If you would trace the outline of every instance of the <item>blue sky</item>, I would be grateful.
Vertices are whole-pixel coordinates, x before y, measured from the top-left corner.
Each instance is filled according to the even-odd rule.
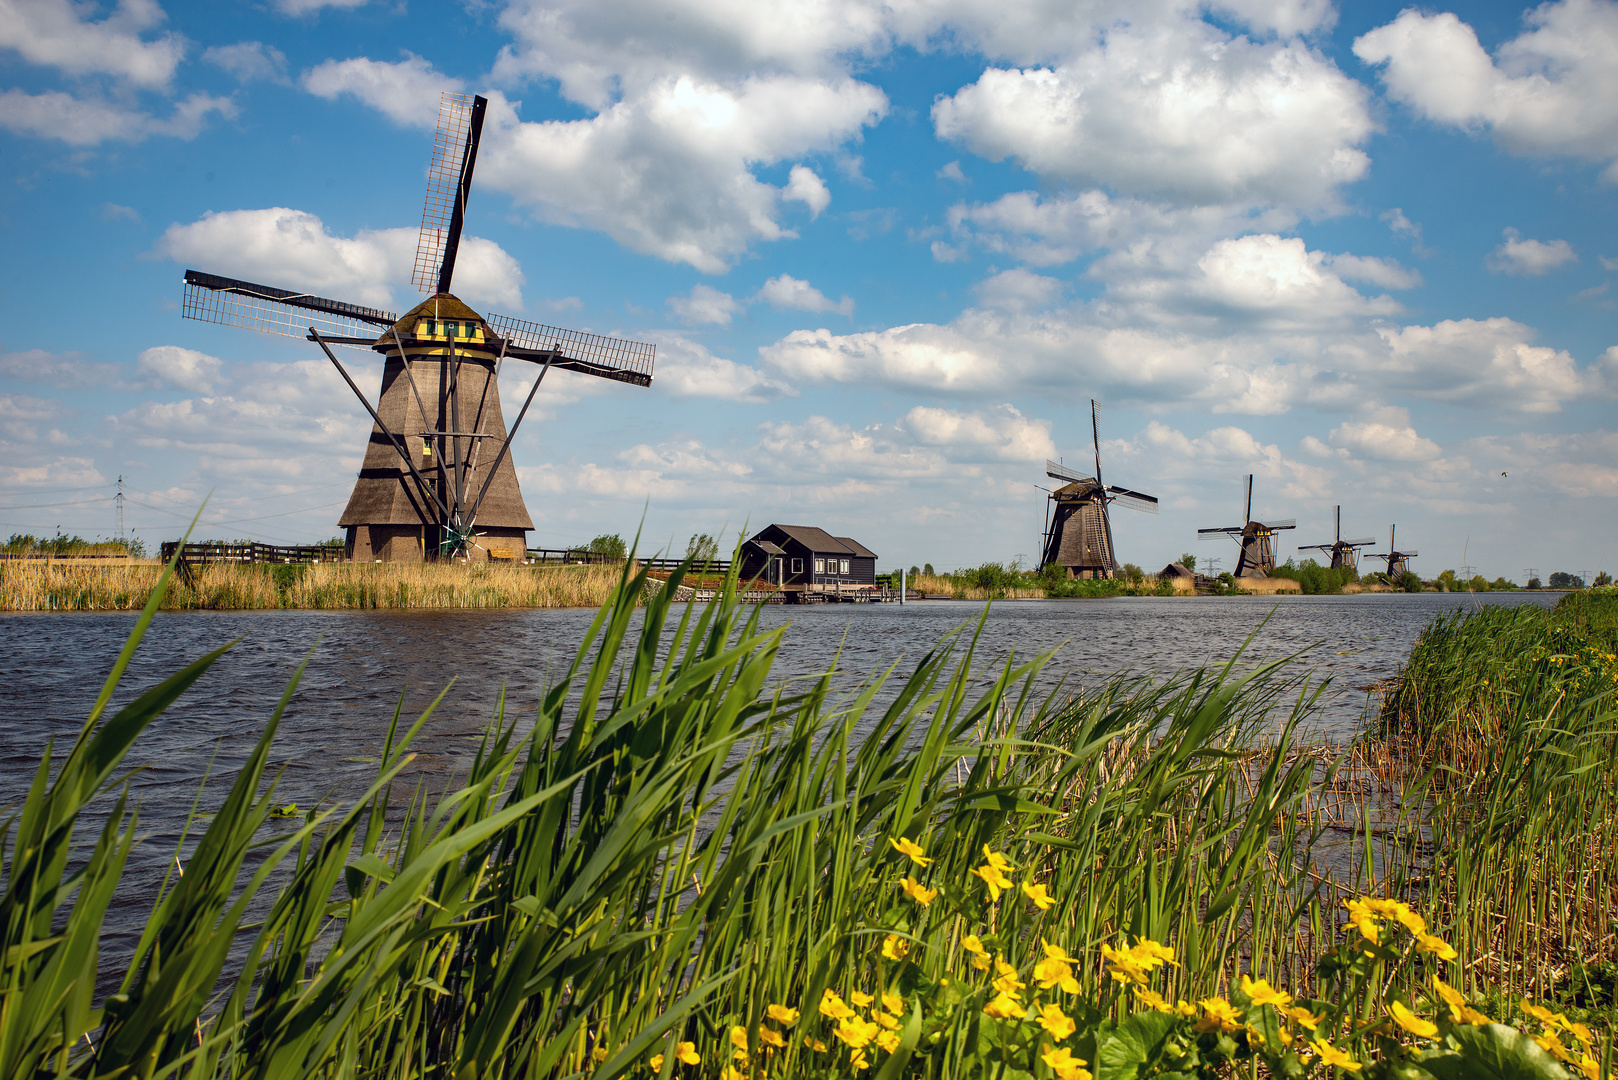
[[[1488,577],[1615,568],[1618,219],[1618,3],[1592,1],[1418,9],[1291,0],[1190,4],[680,0],[472,0],[462,3],[271,0],[251,4],[0,2],[0,306],[0,531],[111,533],[113,481],[126,477],[126,520],[151,542],[171,537],[210,491],[204,534],[301,543],[330,536],[360,460],[368,419],[310,344],[179,319],[180,274],[188,267],[402,311],[418,301],[409,276],[440,92],[482,92],[492,100],[455,291],[481,310],[658,342],[658,371],[649,391],[562,373],[550,376],[512,450],[541,547],[644,527],[653,547],[775,521],[821,525],[870,545],[885,568],[929,561],[942,568],[1038,554],[1046,456],[1089,460],[1089,398],[1100,400],[1105,478],[1160,497],[1161,515],[1114,514],[1121,557],[1152,569],[1184,551],[1233,558],[1194,530],[1238,522],[1242,474],[1255,472],[1257,513],[1298,519],[1297,544],[1327,541],[1337,503],[1348,535],[1398,535],[1425,575],[1469,563]],[[510,376],[501,387],[511,416],[527,385]],[[355,353],[363,386],[375,387],[381,365]]]

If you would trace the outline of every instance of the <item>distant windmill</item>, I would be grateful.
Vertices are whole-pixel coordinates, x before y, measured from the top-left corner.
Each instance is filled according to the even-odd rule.
[[[1298,551],[1316,550],[1331,554],[1330,568],[1335,569],[1343,568],[1356,569],[1359,557],[1359,548],[1373,544],[1374,538],[1364,538],[1353,540],[1342,540],[1341,535],[1341,508],[1339,504],[1336,508],[1335,538],[1334,543],[1304,546],[1299,546]]]
[[[1276,532],[1295,528],[1295,518],[1264,522],[1252,519],[1253,474],[1246,474],[1246,498],[1244,506],[1244,525],[1198,529],[1199,540],[1225,534],[1238,542],[1241,550],[1233,577],[1265,577],[1276,565],[1273,537]]]
[[[1416,550],[1400,551],[1395,545],[1396,525],[1391,525],[1390,530],[1390,540],[1389,551],[1385,553],[1368,554],[1366,558],[1376,558],[1385,559],[1388,565],[1387,574],[1390,578],[1396,578],[1408,571],[1408,559],[1420,555]]]
[[[1054,479],[1065,481],[1065,485],[1049,493],[1046,530],[1043,538],[1041,566],[1058,565],[1063,566],[1069,578],[1116,578],[1118,566],[1110,523],[1109,504],[1116,502],[1133,509],[1154,514],[1158,512],[1158,499],[1123,487],[1103,485],[1099,452],[1098,404],[1092,399],[1092,425],[1095,450],[1095,476],[1085,476],[1058,463],[1047,460],[1047,475]]]
[[[374,420],[361,471],[339,526],[347,529],[349,557],[367,561],[415,561],[438,558],[522,557],[531,523],[509,455],[510,445],[547,371],[555,367],[645,387],[651,383],[655,346],[477,313],[450,293],[486,106],[485,98],[443,94],[412,281],[432,295],[403,315],[190,270],[186,272],[182,314],[187,318],[299,337],[318,343]],[[497,379],[505,358],[543,365],[515,422],[506,430]],[[384,356],[380,396],[374,408],[332,351],[330,345],[372,349]]]

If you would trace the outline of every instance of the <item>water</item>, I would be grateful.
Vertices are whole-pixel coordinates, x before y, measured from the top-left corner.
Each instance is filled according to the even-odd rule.
[[[509,713],[530,715],[549,681],[569,663],[594,612],[579,609],[502,612],[267,612],[160,614],[125,677],[114,707],[213,648],[238,637],[242,640],[136,742],[127,764],[143,766],[132,782],[147,839],[130,859],[129,880],[157,881],[206,770],[214,769],[217,798],[256,740],[295,667],[309,653],[309,665],[282,725],[272,760],[283,772],[276,802],[308,807],[332,796],[346,802],[369,786],[395,703],[404,695],[406,717],[414,716],[453,679],[453,689],[417,740],[414,776],[437,790],[463,774],[503,691]],[[1393,674],[1423,626],[1440,613],[1477,602],[1553,604],[1556,593],[1366,595],[1332,597],[1119,598],[1110,600],[1010,601],[992,605],[979,647],[978,671],[988,680],[1010,654],[1023,658],[1061,644],[1043,683],[1094,684],[1120,669],[1161,673],[1226,661],[1268,615],[1250,654],[1259,659],[1310,649],[1301,663],[1315,677],[1333,680],[1320,720],[1323,735],[1344,740],[1359,730],[1371,685]],[[6,721],[0,728],[0,806],[20,803],[48,738],[70,745],[135,618],[132,614],[0,614],[0,685],[6,688]],[[820,674],[841,649],[841,688],[899,660],[901,676],[947,631],[982,614],[979,602],[930,601],[905,605],[770,606],[762,617],[766,628],[790,623],[775,669],[780,678]],[[145,908],[134,897],[109,918],[108,959],[127,949]]]

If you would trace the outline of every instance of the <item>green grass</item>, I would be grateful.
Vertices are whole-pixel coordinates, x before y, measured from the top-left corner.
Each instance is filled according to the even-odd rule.
[[[985,680],[966,626],[900,671],[875,672],[852,697],[833,697],[831,674],[784,686],[771,679],[784,628],[766,631],[730,585],[710,605],[672,605],[672,587],[645,601],[642,629],[631,631],[645,581],[627,569],[562,677],[548,689],[527,732],[501,706],[463,784],[439,795],[400,787],[413,740],[430,715],[394,722],[371,788],[347,804],[307,812],[291,835],[265,828],[279,804],[267,763],[295,677],[216,814],[181,843],[126,970],[105,972],[96,948],[108,907],[122,887],[126,858],[141,829],[123,773],[143,731],[230,646],[204,656],[109,717],[105,710],[161,599],[154,593],[73,747],[44,753],[26,802],[5,827],[5,890],[0,903],[0,1075],[128,1077],[545,1077],[650,1075],[649,1058],[662,1053],[662,1076],[726,1076],[736,1039],[752,1048],[747,1075],[854,1075],[859,1065],[815,1008],[825,995],[896,994],[891,1048],[874,1049],[869,1077],[1052,1077],[1038,1026],[984,1014],[995,991],[970,961],[969,935],[1031,983],[1046,940],[1073,954],[1072,990],[1049,991],[1083,1027],[1070,1038],[1101,1075],[1227,1075],[1230,1063],[1303,1076],[1302,1059],[1276,1042],[1278,1017],[1242,994],[1237,976],[1265,977],[1321,1002],[1319,1036],[1359,1054],[1399,1058],[1381,1010],[1392,993],[1431,1013],[1431,974],[1480,990],[1475,969],[1384,949],[1372,963],[1344,942],[1342,899],[1366,891],[1407,895],[1450,865],[1427,867],[1407,841],[1426,825],[1404,815],[1373,829],[1364,761],[1298,742],[1320,693],[1279,662],[1251,669],[1228,664],[1155,683],[1128,677],[1045,697],[1032,689],[1047,654],[1011,660]],[[1229,993],[1269,1045],[1133,1005],[1096,956],[1144,937],[1173,944],[1178,960],[1152,977],[1169,1001]],[[1544,754],[1539,729],[1521,733],[1528,763],[1501,758],[1498,776],[1532,773],[1526,793],[1492,795],[1510,813],[1467,835],[1503,845],[1584,760]],[[111,812],[95,837],[75,837],[77,817],[98,800]],[[1003,858],[1016,887],[992,900],[984,868]],[[924,906],[900,889],[907,875],[938,895]],[[766,1020],[771,1004],[801,1012],[794,1026]],[[1464,902],[1432,929],[1466,928]],[[925,868],[895,849],[902,838],[926,851]],[[1458,880],[1504,882],[1493,863]],[[764,1030],[785,1031],[780,1048],[763,1052]],[[97,973],[119,988],[97,1002]],[[683,1041],[703,1064],[675,1060]]]

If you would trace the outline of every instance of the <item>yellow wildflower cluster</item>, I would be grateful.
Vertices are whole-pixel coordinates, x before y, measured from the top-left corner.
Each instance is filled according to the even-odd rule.
[[[1586,1024],[1569,1021],[1565,1014],[1555,1012],[1535,1004],[1529,998],[1523,998],[1520,1003],[1524,1013],[1540,1023],[1542,1032],[1532,1037],[1540,1047],[1564,1063],[1573,1067],[1590,1080],[1598,1080],[1600,1073],[1599,1060],[1590,1053],[1595,1047],[1594,1035]],[[1576,1044],[1572,1048],[1563,1043],[1561,1037],[1564,1033],[1572,1036]]]
[[[1151,971],[1165,964],[1176,964],[1173,949],[1145,938],[1139,938],[1136,945],[1126,950],[1118,950],[1103,942],[1101,948],[1103,958],[1107,962],[1109,974],[1117,982],[1145,985]]]
[[[878,999],[876,995],[853,990],[846,1001],[831,988],[824,990],[818,1009],[821,1015],[836,1022],[831,1033],[849,1048],[851,1066],[862,1071],[870,1067],[869,1049],[873,1044],[885,1053],[893,1053],[902,1043],[898,1033],[906,1006],[903,996],[892,993],[881,993],[879,1009],[870,1008]],[[828,1052],[827,1044],[807,1037],[804,1044],[811,1050],[823,1053]],[[869,1017],[861,1017],[859,1009],[869,1010]]]
[[[1342,929],[1357,928],[1364,939],[1373,944],[1383,944],[1381,933],[1384,920],[1394,920],[1411,934],[1420,950],[1441,960],[1453,960],[1459,954],[1442,938],[1427,933],[1425,920],[1404,903],[1396,900],[1365,896],[1343,902],[1349,913],[1349,920]]]

